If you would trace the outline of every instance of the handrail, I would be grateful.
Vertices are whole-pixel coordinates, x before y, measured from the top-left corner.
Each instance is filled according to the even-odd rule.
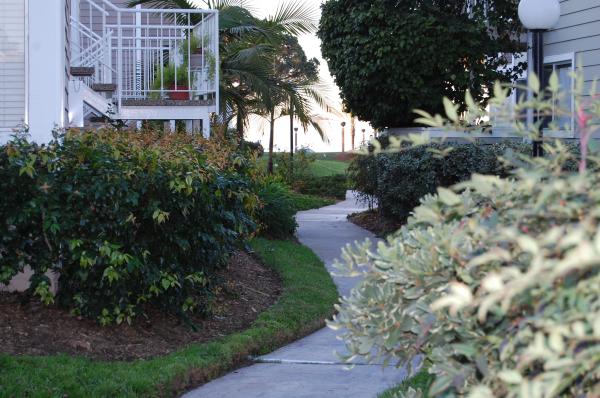
[[[202,14],[217,14],[219,10],[209,9],[177,9],[173,8],[165,9],[144,9],[124,8],[118,7],[111,2],[107,0],[95,0],[100,1],[104,4],[108,6],[115,11],[133,13],[141,12],[144,13],[155,13],[158,11],[165,13],[179,13]],[[101,9],[98,5],[93,5],[97,7]]]
[[[93,7],[103,14],[104,16],[108,16],[109,14],[108,12],[101,7],[95,3],[91,1],[87,2]],[[107,1],[105,0],[101,0],[106,3]],[[111,3],[109,2],[108,2],[109,4]]]
[[[95,68],[96,73],[83,81],[88,85],[99,83],[114,84],[116,88],[112,95],[112,99],[119,110],[124,100],[133,99],[185,98],[190,100],[199,99],[210,100],[214,103],[219,101],[218,72],[218,10],[190,9],[132,9],[120,8],[108,0],[73,0],[81,2],[83,13],[72,23],[82,44],[76,44],[72,63]],[[198,15],[198,23],[192,23],[193,15]],[[191,37],[199,42],[193,49]],[[96,12],[99,8],[104,10],[101,16]],[[89,12],[82,4],[90,5]]]
[[[75,23],[78,27],[80,29],[85,31],[81,33],[85,33],[89,38],[93,38],[97,40],[102,40],[102,37],[85,25],[78,20],[72,17],[70,18],[71,22],[71,23]]]

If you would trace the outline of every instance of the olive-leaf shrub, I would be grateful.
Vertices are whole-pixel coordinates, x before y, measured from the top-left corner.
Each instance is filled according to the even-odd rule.
[[[206,309],[214,273],[226,263],[228,256],[255,227],[251,215],[257,202],[242,164],[236,160],[209,160],[204,150],[184,137],[171,136],[164,142],[153,134],[141,135],[110,131],[89,133],[69,133],[59,136],[48,145],[40,146],[19,137],[0,148],[0,236],[0,283],[6,283],[27,265],[35,271],[30,291],[49,303],[55,301],[77,313],[106,323],[129,321],[145,312],[148,304],[179,316]],[[54,298],[48,289],[49,282],[44,275],[49,269],[59,274],[59,292]]]
[[[370,360],[382,357],[388,362],[403,364],[416,354],[425,354],[433,364],[431,371],[437,376],[429,394],[435,395],[471,393],[475,396],[521,396],[534,397],[591,395],[600,378],[600,193],[594,189],[600,182],[598,173],[579,174],[547,171],[550,161],[530,171],[522,170],[512,179],[478,175],[457,187],[462,193],[440,188],[437,195],[426,197],[407,225],[371,253],[366,244],[345,251],[343,269],[352,274],[364,274],[364,281],[341,304],[332,327],[346,329],[343,335],[351,354],[363,356]]]
[[[600,397],[600,204],[598,158],[594,158],[589,134],[595,127],[589,114],[597,114],[600,107],[577,101],[581,154],[577,159],[562,142],[546,143],[546,158],[531,159],[522,156],[511,178],[477,175],[451,189],[439,188],[436,195],[427,195],[403,228],[372,251],[367,243],[347,248],[338,267],[344,273],[363,276],[364,280],[338,306],[339,313],[329,326],[341,330],[351,357],[362,356],[369,360],[383,358],[386,364],[405,364],[416,354],[425,355],[435,380],[429,391],[412,391],[405,396],[492,397]],[[550,109],[546,100],[536,99],[530,106],[539,110]],[[572,163],[579,163],[579,173],[567,170]],[[530,129],[517,121],[516,130]],[[441,117],[437,116],[427,120],[436,125]]]

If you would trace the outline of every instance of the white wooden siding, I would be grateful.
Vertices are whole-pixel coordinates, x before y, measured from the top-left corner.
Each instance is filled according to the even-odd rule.
[[[591,82],[595,79],[600,79],[600,0],[561,0],[561,16],[558,26],[545,35],[545,56],[551,56],[574,53],[575,65],[582,68],[587,87],[591,87]]]
[[[24,123],[26,94],[25,59],[25,0],[0,0],[0,141],[18,125]]]

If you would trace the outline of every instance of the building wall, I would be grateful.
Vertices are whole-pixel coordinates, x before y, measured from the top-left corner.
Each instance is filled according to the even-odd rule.
[[[574,65],[582,67],[587,87],[590,87],[594,78],[600,78],[600,0],[562,0],[561,5],[561,17],[557,27],[545,34],[545,57],[550,58],[569,54],[573,56]]]
[[[0,0],[0,7],[0,126],[0,142],[6,141],[17,125],[27,122],[26,117],[26,30],[26,0]]]
[[[69,8],[67,0],[48,0],[48,7],[39,7],[39,0],[28,0],[31,5],[28,9],[28,34],[27,47],[28,69],[28,100],[29,130],[32,140],[39,142],[48,142],[52,137],[52,131],[55,127],[62,128],[68,126],[68,96],[67,92],[68,82],[67,43],[68,29],[66,17]]]

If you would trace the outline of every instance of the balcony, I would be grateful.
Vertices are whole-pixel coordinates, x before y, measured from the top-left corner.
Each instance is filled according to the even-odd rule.
[[[120,8],[107,0],[74,0],[70,22],[71,30],[70,53],[71,76],[75,83],[74,92],[81,96],[86,105],[111,118],[129,120],[152,119],[198,119],[198,107],[207,112],[217,112],[219,102],[219,70],[217,61],[219,57],[218,15],[216,10]]]

